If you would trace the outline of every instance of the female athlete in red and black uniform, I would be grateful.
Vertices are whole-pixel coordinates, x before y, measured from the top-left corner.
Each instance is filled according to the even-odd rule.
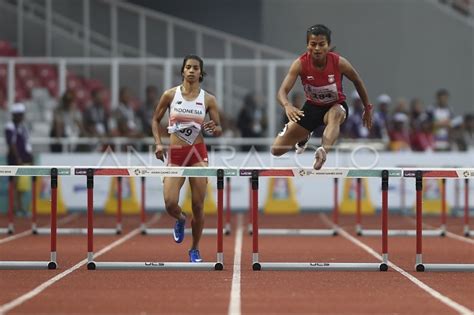
[[[273,155],[279,156],[287,152],[296,145],[296,153],[302,153],[313,130],[320,126],[325,125],[321,146],[316,150],[313,168],[319,171],[326,159],[326,153],[336,141],[339,135],[340,127],[348,115],[348,109],[342,87],[342,81],[343,75],[352,81],[364,105],[363,122],[365,127],[370,128],[372,124],[372,109],[365,86],[355,69],[346,59],[331,51],[331,32],[325,25],[317,24],[307,29],[307,51],[294,61],[282,83],[278,93],[278,100],[283,107],[289,120],[289,122],[279,134],[272,145],[271,151]],[[288,96],[299,75],[306,95],[306,102],[300,111],[288,101]]]
[[[203,128],[209,133],[219,137],[222,133],[216,98],[202,89],[200,85],[205,75],[202,59],[195,55],[189,55],[184,58],[181,72],[183,80],[181,85],[172,88],[164,92],[155,110],[152,124],[152,128],[156,146],[155,156],[163,162],[166,154],[160,138],[159,125],[166,111],[169,110],[169,119],[168,132],[170,136],[170,147],[168,151],[168,166],[185,166],[204,167],[208,166],[208,157],[201,130]],[[191,222],[193,241],[189,254],[190,262],[202,262],[199,251],[199,244],[204,224],[204,216],[203,207],[207,186],[207,178],[190,177],[189,180],[191,188],[193,217]],[[164,198],[166,211],[177,220],[174,229],[174,240],[180,244],[184,238],[185,225],[186,217],[178,204],[180,190],[186,178],[182,177],[165,177],[164,182]],[[210,121],[204,122],[206,113],[209,113]]]

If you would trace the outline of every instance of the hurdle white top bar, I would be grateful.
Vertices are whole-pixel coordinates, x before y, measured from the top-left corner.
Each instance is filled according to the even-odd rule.
[[[69,166],[0,166],[0,176],[50,176],[52,167],[58,169],[58,176],[72,175],[72,168]]]
[[[308,177],[353,178],[360,178],[381,177],[381,172],[386,169],[389,173],[389,177],[415,177],[417,170],[423,171],[423,177],[438,178],[467,178],[474,177],[474,168],[376,168],[368,169],[346,168],[326,168],[319,170],[315,170],[311,168],[283,167],[265,168],[259,167],[253,168],[249,167],[241,168],[213,167],[166,167],[162,166],[158,167],[150,166],[109,167],[83,166],[78,167],[64,166],[0,166],[0,176],[49,176],[52,168],[58,168],[58,176],[77,175],[87,175],[87,170],[91,168],[94,172],[94,176],[107,176],[118,177],[122,176],[139,177],[209,177],[217,175],[217,170],[222,169],[225,177],[234,177],[239,176],[244,177],[252,175],[253,171],[258,171],[259,177]]]
[[[217,176],[217,171],[221,168],[224,172],[224,176],[238,176],[238,169],[219,167],[147,167],[143,166],[131,167],[84,167],[74,167],[73,175],[87,175],[87,170],[92,169],[94,173],[94,176],[131,177],[185,177],[189,176],[194,177],[206,177]]]
[[[467,178],[474,177],[474,168],[403,168],[403,177],[416,177],[416,171],[421,171],[424,178],[434,178],[438,179],[449,178]]]
[[[268,177],[309,177],[307,176],[318,177],[343,178],[360,178],[381,177],[383,170],[387,170],[389,177],[402,177],[402,169],[398,168],[378,168],[368,169],[346,168],[326,168],[319,170],[315,170],[312,168],[282,168],[276,167],[274,168],[243,168],[239,169],[239,176],[251,176],[253,170],[258,170],[259,176]]]
[[[267,168],[247,168],[203,167],[126,167],[122,168],[110,167],[104,167],[100,168],[94,167],[74,167],[74,175],[86,175],[88,169],[93,169],[95,176],[121,176],[144,177],[184,177],[188,176],[197,177],[203,177],[216,176],[219,169],[224,170],[224,176],[251,176],[254,171],[258,171],[259,176],[268,177],[304,177],[308,176],[323,177],[352,177],[356,178],[367,177],[381,177],[382,170],[387,170],[390,177],[402,177],[402,169],[396,168],[363,169],[345,168],[328,168],[317,171],[311,168],[287,168],[283,167]]]

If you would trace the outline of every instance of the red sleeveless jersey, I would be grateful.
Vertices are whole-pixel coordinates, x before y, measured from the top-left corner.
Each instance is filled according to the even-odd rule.
[[[300,74],[302,85],[303,85],[307,101],[315,105],[322,106],[331,106],[335,104],[343,102],[346,98],[343,92],[342,81],[342,75],[339,69],[339,55],[332,52],[327,52],[327,62],[325,68],[321,70],[316,69],[313,64],[311,54],[307,52],[298,57],[302,65]]]

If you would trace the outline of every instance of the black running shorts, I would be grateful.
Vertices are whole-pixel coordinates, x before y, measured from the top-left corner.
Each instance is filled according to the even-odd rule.
[[[325,114],[329,111],[332,106],[340,106],[337,104],[330,106],[318,106],[306,101],[303,106],[302,110],[304,113],[304,117],[301,118],[297,123],[306,129],[311,132],[317,128],[324,125],[324,118]],[[349,110],[347,105],[344,101],[340,103],[346,111],[346,120],[349,114]]]

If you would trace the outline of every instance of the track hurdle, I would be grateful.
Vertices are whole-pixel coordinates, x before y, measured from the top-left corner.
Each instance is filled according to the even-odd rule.
[[[263,270],[309,270],[313,271],[332,270],[342,271],[346,270],[359,271],[388,271],[388,236],[387,232],[388,222],[388,189],[389,177],[400,177],[402,173],[400,169],[395,169],[389,170],[383,169],[372,169],[368,170],[358,169],[329,168],[321,170],[295,168],[291,169],[274,168],[272,169],[240,169],[240,176],[251,176],[252,184],[252,222],[253,238],[252,267],[254,271]],[[260,262],[258,243],[259,239],[258,213],[258,198],[259,176],[287,177],[301,177],[305,176],[324,177],[335,177],[339,178],[350,177],[376,177],[381,178],[382,186],[382,262],[378,263],[343,263],[311,262],[307,263],[301,262]]]
[[[87,269],[90,270],[223,270],[224,266],[223,259],[223,202],[224,180],[224,176],[236,176],[237,171],[232,169],[200,168],[196,167],[136,167],[132,168],[78,168],[74,169],[74,174],[83,176],[86,175],[87,179],[88,199],[88,240]],[[94,176],[116,176],[177,177],[206,177],[217,176],[217,202],[218,214],[217,237],[217,258],[215,262],[204,262],[200,263],[182,262],[94,262],[93,242],[93,198]]]
[[[94,228],[94,235],[120,235],[122,231],[122,178],[117,176],[117,197],[118,201],[116,219],[116,228]],[[33,188],[32,211],[32,233],[36,235],[50,235],[50,229],[46,228],[38,228],[37,225],[36,187],[33,181]],[[87,228],[73,227],[75,228],[57,228],[57,235],[87,235]],[[33,176],[34,181],[37,179]]]
[[[57,254],[56,250],[57,240],[57,236],[56,232],[57,226],[57,192],[58,176],[69,175],[71,174],[71,169],[66,167],[49,167],[27,166],[18,167],[14,166],[2,166],[0,169],[0,174],[3,176],[51,176],[51,214],[50,237],[50,261],[0,261],[0,269],[13,269],[17,270],[21,269],[25,270],[38,269],[57,269],[58,266],[57,261]]]
[[[147,227],[145,222],[146,218],[146,214],[145,209],[146,207],[145,202],[146,192],[145,194],[146,181],[146,177],[141,177],[141,212],[140,210],[141,218],[141,224],[140,226],[142,235],[173,235],[173,228],[151,228]],[[226,197],[226,214],[224,232],[225,235],[230,235],[231,231],[231,217],[230,200],[231,186],[230,177],[226,177],[225,193]],[[210,228],[204,228],[202,235],[217,235],[217,230]],[[187,228],[184,233],[188,234],[193,233],[191,229]]]
[[[288,229],[266,228],[259,228],[259,235],[264,236],[338,236],[338,219],[339,215],[338,196],[338,178],[334,178],[334,196],[334,201],[332,217],[333,217],[333,228],[329,229]],[[252,198],[250,198],[250,204],[249,209],[252,209]],[[251,218],[251,210],[249,215]],[[252,227],[248,230],[252,231]],[[252,189],[249,190],[252,191]]]
[[[0,234],[6,234],[10,235],[14,233],[14,209],[13,211],[14,205],[14,194],[15,190],[14,183],[14,177],[10,176],[8,180],[9,181],[8,186],[8,209],[7,211],[8,223],[6,228],[0,228]]]
[[[474,263],[470,264],[452,264],[448,263],[428,264],[423,263],[422,256],[422,239],[424,231],[423,232],[422,225],[423,193],[422,194],[423,186],[423,177],[432,178],[466,178],[474,176],[474,169],[471,170],[467,169],[412,169],[414,170],[403,169],[403,177],[408,177],[415,178],[416,198],[416,257],[415,270],[419,272],[430,271],[474,271]]]
[[[356,219],[356,231],[358,236],[380,236],[382,231],[375,229],[364,229],[362,225],[361,206],[361,182],[358,177],[356,185],[356,200],[357,204]],[[423,230],[423,235],[431,237],[444,237],[446,234],[446,179],[443,178],[441,185],[441,197],[442,201],[441,218],[441,226],[437,229],[427,229]],[[415,237],[417,232],[416,229],[388,229],[388,236],[398,236]],[[406,206],[405,199],[405,182],[404,178],[401,178],[400,189],[400,197],[402,209],[405,210]]]

